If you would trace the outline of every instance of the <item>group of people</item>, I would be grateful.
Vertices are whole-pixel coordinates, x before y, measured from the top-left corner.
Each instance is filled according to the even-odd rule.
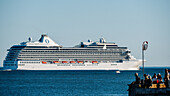
[[[144,74],[144,78],[146,79],[143,80],[142,81],[138,75],[138,73],[135,73],[136,81],[133,83],[138,84],[142,84],[144,88],[145,87],[149,88],[149,87],[153,85],[151,84],[159,84],[163,83],[167,86],[165,87],[169,87],[169,83],[168,82],[170,79],[170,73],[169,75],[170,70],[166,69],[165,70],[164,82],[163,82],[161,74],[160,73],[156,74],[155,72],[152,78],[149,74],[147,75],[148,74]]]

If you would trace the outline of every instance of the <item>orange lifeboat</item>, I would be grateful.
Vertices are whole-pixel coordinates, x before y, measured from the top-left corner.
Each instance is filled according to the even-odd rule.
[[[47,62],[42,61],[42,64],[47,64]]]
[[[70,61],[70,63],[77,63],[74,61]]]
[[[53,61],[53,63],[59,63],[59,61]]]
[[[83,61],[76,61],[79,63],[83,63]]]
[[[99,63],[96,61],[92,61],[92,63]]]
[[[62,61],[62,63],[69,63],[66,61]]]

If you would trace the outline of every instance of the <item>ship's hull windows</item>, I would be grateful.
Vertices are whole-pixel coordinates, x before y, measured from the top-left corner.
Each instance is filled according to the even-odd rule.
[[[33,49],[28,49],[28,47],[26,47],[26,48],[14,50],[15,49],[10,50],[7,55],[6,60],[38,60],[47,60],[70,59],[75,59],[79,60],[80,59],[84,61],[85,59],[86,61],[90,60],[94,61],[95,60],[100,61],[105,60],[112,61],[125,60],[127,55],[122,55],[122,53],[127,49],[125,48],[121,48],[117,47],[118,49],[115,48],[111,49],[104,50],[102,49],[88,49],[90,48],[82,49],[70,49],[72,48],[64,49],[59,49],[61,50],[56,49],[52,49],[45,47],[46,48],[42,47],[41,49],[37,49],[33,47],[30,47]]]

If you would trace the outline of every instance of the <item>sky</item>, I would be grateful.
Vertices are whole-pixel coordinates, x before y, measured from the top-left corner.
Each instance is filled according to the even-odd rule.
[[[41,34],[47,34],[51,38],[57,43],[65,47],[71,47],[89,39],[93,41],[98,41],[100,37],[104,37],[108,42],[115,42],[118,46],[127,47],[131,50],[133,56],[138,59],[142,59],[141,53],[142,53],[141,49],[143,41],[148,41],[149,43],[148,48],[145,52],[146,66],[170,66],[170,4],[170,0],[0,0],[0,57],[1,65],[7,54],[7,49],[9,49],[12,45],[21,43],[28,40],[28,37],[32,37],[33,41],[39,40]]]

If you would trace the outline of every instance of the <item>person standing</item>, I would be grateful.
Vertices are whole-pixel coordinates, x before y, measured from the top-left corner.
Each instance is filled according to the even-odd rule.
[[[165,75],[164,79],[166,87],[167,87],[168,89],[169,85],[168,81],[170,80],[170,76],[169,71],[168,69],[165,69]]]
[[[139,78],[138,73],[135,73],[135,75],[136,79],[135,84],[140,84],[141,83],[140,80],[140,76]]]
[[[145,88],[149,88],[150,85],[150,81],[147,74],[144,74],[145,80],[144,79],[144,84]]]
[[[158,82],[158,83],[162,83],[162,77],[160,73],[159,72],[157,76]]]
[[[153,84],[157,84],[158,83],[157,80],[157,76],[155,72],[152,78],[153,82]]]

